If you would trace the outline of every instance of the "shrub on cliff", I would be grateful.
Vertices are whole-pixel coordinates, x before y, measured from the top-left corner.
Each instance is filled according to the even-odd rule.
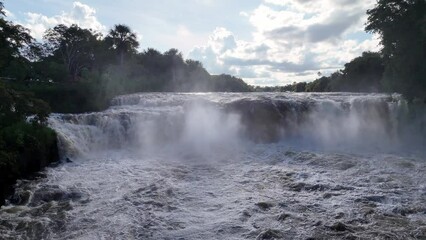
[[[52,162],[58,159],[58,155],[55,132],[46,126],[47,117],[50,111],[48,105],[44,102],[38,99],[34,98],[29,94],[18,92],[7,88],[0,84],[0,206],[4,201],[5,197],[10,188],[18,178],[26,177],[35,172],[40,170]]]

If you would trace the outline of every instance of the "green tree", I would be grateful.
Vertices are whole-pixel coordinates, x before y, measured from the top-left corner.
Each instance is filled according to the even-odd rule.
[[[3,9],[3,4],[4,3],[0,2],[0,77],[7,78],[11,78],[15,79],[17,78],[16,74],[19,74],[19,78],[22,79],[27,77],[28,67],[28,61],[23,54],[25,49],[28,48],[29,49],[34,40],[30,35],[28,30],[20,25],[10,22],[4,19],[5,13]]]
[[[381,80],[383,75],[384,69],[384,65],[383,60],[380,54],[375,52],[364,52],[361,56],[354,59],[344,65],[346,67],[342,70],[341,89],[339,89],[343,91],[360,92],[379,92],[381,89]]]
[[[402,93],[410,100],[417,98],[422,99],[426,101],[426,0],[379,0],[374,8],[367,11],[368,17],[368,21],[366,27],[366,31],[379,34],[381,38],[381,43],[383,47],[382,52],[386,63],[383,83],[388,91],[396,91]]]
[[[306,90],[307,83],[305,82],[300,82],[296,83],[293,83],[293,91],[298,92],[305,92]]]
[[[135,54],[139,45],[136,34],[126,25],[119,24],[114,26],[114,28],[110,30],[108,35],[106,36],[105,41],[112,50],[116,51],[121,66],[124,62],[124,57],[129,54]]]
[[[306,84],[306,92],[329,92],[330,90],[330,78],[324,76],[312,82]]]
[[[66,67],[73,81],[76,81],[84,68],[88,68],[92,67],[95,59],[95,47],[99,38],[99,34],[95,33],[88,29],[84,29],[74,24],[69,27],[62,24],[60,24],[51,29],[47,30],[43,38],[47,41],[47,49],[53,57],[60,60]]]

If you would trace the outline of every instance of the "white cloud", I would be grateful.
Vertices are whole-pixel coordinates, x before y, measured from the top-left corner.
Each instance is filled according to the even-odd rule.
[[[304,0],[264,0],[257,8],[250,12],[246,11],[239,15],[247,19],[255,29],[252,33],[252,39],[248,41],[238,40],[234,34],[225,28],[217,28],[211,35],[208,42],[203,46],[195,48],[190,52],[189,57],[202,61],[208,70],[214,73],[224,72],[238,75],[251,84],[282,85],[298,81],[310,81],[318,77],[316,72],[330,73],[342,67],[345,63],[358,56],[364,51],[375,51],[379,49],[379,42],[376,36],[370,37],[363,32],[363,25],[366,19],[365,11],[373,6],[375,0],[326,0],[322,1]]]
[[[93,8],[80,2],[74,2],[71,11],[67,12],[63,12],[60,14],[49,17],[42,14],[30,12],[26,13],[27,18],[22,25],[30,29],[31,33],[35,38],[40,40],[47,29],[51,28],[59,24],[63,24],[68,26],[72,24],[78,24],[80,27],[87,28],[100,32],[105,31],[106,27],[99,22],[96,16],[96,10]]]
[[[15,17],[15,15],[11,12],[6,9],[3,9],[4,12],[7,18],[8,17],[10,19],[14,19]]]

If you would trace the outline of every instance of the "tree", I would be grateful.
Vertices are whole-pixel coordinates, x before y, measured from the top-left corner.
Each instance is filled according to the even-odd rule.
[[[297,92],[305,92],[307,84],[306,82],[297,82],[299,83],[294,83],[293,85],[294,87],[294,91]]]
[[[329,92],[330,90],[330,78],[324,76],[320,78],[315,80],[315,81],[308,83],[307,82],[306,88],[306,92]]]
[[[21,75],[26,66],[27,62],[22,51],[33,43],[34,39],[30,35],[28,30],[20,25],[15,24],[4,19],[5,13],[3,9],[3,4],[4,3],[0,2],[0,77],[10,77],[10,66],[12,66],[12,69],[21,69],[20,71]],[[17,68],[14,66],[19,66]]]
[[[47,48],[51,55],[60,59],[65,64],[74,82],[83,69],[91,67],[95,59],[95,53],[94,49],[99,38],[99,34],[95,33],[90,30],[81,28],[74,24],[69,27],[62,24],[60,24],[51,29],[47,30],[43,38],[47,41]]]
[[[341,90],[345,91],[358,92],[377,92],[381,90],[381,82],[384,70],[384,65],[383,60],[380,54],[375,52],[364,52],[361,56],[354,59],[344,65],[345,67],[342,71],[343,76],[341,80],[342,82]]]
[[[137,52],[137,49],[139,45],[136,34],[126,25],[120,24],[114,26],[114,28],[110,30],[108,35],[106,36],[105,41],[111,49],[115,50],[118,54],[120,66],[123,64],[125,55],[129,54],[133,54]]]
[[[368,17],[368,21],[366,27],[366,31],[379,34],[381,39],[382,48],[382,52],[385,62],[385,69],[383,83],[388,91],[397,91],[402,93],[410,100],[417,98],[422,99],[426,101],[426,0],[379,0],[374,8],[367,11]]]

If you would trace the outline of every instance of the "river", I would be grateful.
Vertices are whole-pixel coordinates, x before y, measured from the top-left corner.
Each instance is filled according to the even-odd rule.
[[[426,114],[409,114],[406,103],[397,95],[339,93],[333,94],[281,93],[146,93],[116,97],[108,109],[102,112],[81,114],[52,114],[48,124],[58,132],[62,162],[48,168],[32,180],[20,180],[16,187],[16,192],[0,210],[0,239],[426,239]]]

